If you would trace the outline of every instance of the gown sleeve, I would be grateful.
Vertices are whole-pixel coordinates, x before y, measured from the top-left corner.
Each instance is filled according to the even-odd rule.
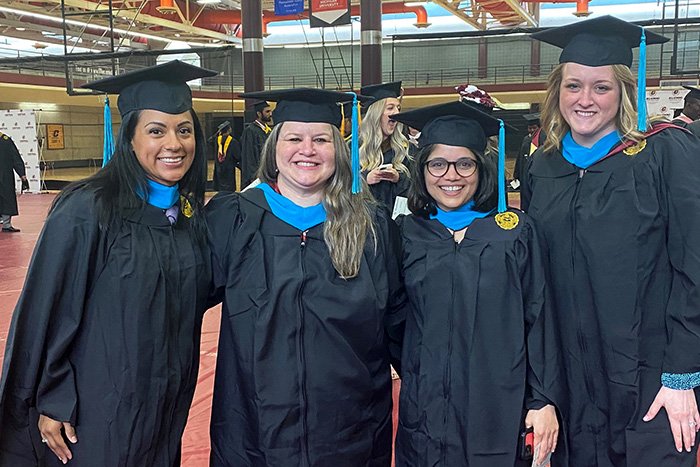
[[[74,338],[80,327],[92,275],[95,271],[99,254],[98,247],[99,227],[93,210],[85,207],[95,204],[93,200],[82,194],[72,194],[60,202],[48,217],[35,249],[28,271],[24,287],[13,316],[7,347],[3,376],[6,387],[2,388],[4,402],[14,401],[36,406],[38,412],[56,420],[75,424],[76,409],[78,402],[75,387],[74,369],[67,357]]]
[[[9,147],[12,153],[13,164],[13,168],[16,173],[20,177],[26,176],[26,172],[24,162],[19,151],[16,146],[12,140],[10,141]]]
[[[671,266],[672,282],[666,313],[667,339],[662,372],[673,374],[692,374],[700,371],[700,241],[700,176],[700,140],[689,134],[675,130],[666,130],[668,141],[658,155],[661,166],[661,177],[662,203],[665,203],[667,212],[667,248]]]
[[[401,376],[401,355],[408,301],[401,274],[402,247],[400,233],[397,225],[391,218],[389,212],[382,208],[378,209],[382,212],[379,216],[380,222],[384,225],[382,229],[386,232],[385,241],[386,266],[388,281],[389,293],[384,325],[391,358],[391,363],[397,373]]]
[[[232,193],[222,193],[215,196],[209,201],[205,208],[205,212],[208,228],[208,240],[211,252],[212,278],[212,288],[208,302],[209,308],[223,302],[227,278],[229,251],[230,243],[233,237],[235,228],[239,223],[239,195]]]
[[[539,409],[548,404],[553,403],[553,387],[557,380],[558,363],[556,358],[557,346],[553,340],[555,335],[551,320],[550,305],[546,298],[546,284],[544,262],[534,225],[529,220],[524,227],[516,244],[516,253],[519,265],[525,324],[528,368],[527,373],[527,382],[526,409]]]

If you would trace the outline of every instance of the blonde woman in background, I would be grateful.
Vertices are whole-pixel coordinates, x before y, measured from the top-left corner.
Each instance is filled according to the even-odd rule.
[[[401,111],[401,81],[382,84],[361,87],[361,95],[376,99],[367,109],[360,127],[360,155],[361,167],[374,198],[393,212],[397,196],[406,198],[409,184],[409,143],[400,128],[401,124],[392,120],[391,116]]]

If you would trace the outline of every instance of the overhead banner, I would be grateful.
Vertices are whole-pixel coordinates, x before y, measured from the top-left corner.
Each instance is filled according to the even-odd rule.
[[[285,16],[290,15],[299,14],[303,13],[304,9],[304,0],[274,0],[274,12],[276,16]]]
[[[0,132],[1,132],[11,137],[24,161],[26,174],[29,184],[29,193],[39,193],[41,189],[41,175],[39,163],[39,154],[36,124],[36,113],[32,110],[2,110],[0,113]],[[15,187],[18,194],[21,189],[21,180],[15,173]]]
[[[330,27],[350,24],[351,20],[350,0],[309,0],[309,17],[310,27],[314,28],[321,27]]]

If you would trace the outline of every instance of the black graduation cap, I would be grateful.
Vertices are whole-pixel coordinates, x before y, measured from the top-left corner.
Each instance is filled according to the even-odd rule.
[[[455,101],[421,108],[393,115],[392,119],[403,123],[411,127],[421,130],[418,146],[423,147],[433,144],[443,144],[464,147],[480,152],[485,151],[487,144],[487,137],[494,136],[499,133],[500,121],[487,113],[480,110],[475,106],[468,105],[460,101]]]
[[[554,45],[563,49],[558,63],[576,63],[593,67],[617,64],[622,64],[630,67],[632,63],[632,49],[640,46],[640,39],[643,28],[634,24],[633,24],[608,15],[591,19],[559,27],[549,29],[533,34],[532,38]],[[660,44],[670,40],[663,36],[645,30],[646,45]]]
[[[180,114],[192,108],[192,97],[190,88],[186,83],[191,80],[200,78],[216,76],[219,72],[199,67],[178,60],[174,60],[163,64],[149,67],[115,76],[102,79],[84,85],[81,87],[113,94],[119,94],[117,105],[121,116],[135,110],[151,109],[161,111],[170,114]]]
[[[369,85],[361,87],[360,92],[361,95],[372,98],[376,101],[391,97],[392,98],[398,98],[401,94],[401,89],[402,81],[394,81],[396,82],[385,83],[373,85]]]
[[[217,126],[217,132],[221,132],[226,129],[230,127],[231,125],[229,121],[224,121],[224,122]]]
[[[257,112],[262,112],[265,108],[270,107],[270,105],[267,101],[263,100],[259,101],[258,101],[253,104],[253,109]]]
[[[686,98],[700,99],[700,88],[695,87],[691,86],[683,85],[684,88],[689,90],[690,92],[686,94],[685,98],[688,99]]]
[[[291,121],[312,123],[316,122],[323,123],[329,123],[339,128],[342,119],[340,104],[354,100],[352,94],[322,89],[305,88],[287,89],[250,92],[239,95],[244,98],[255,98],[278,102],[273,112],[273,121],[277,124],[287,121]],[[357,99],[364,99],[359,95]]]
[[[535,124],[539,124],[540,122],[540,113],[531,113],[529,114],[524,114],[523,117],[526,120],[529,125]]]

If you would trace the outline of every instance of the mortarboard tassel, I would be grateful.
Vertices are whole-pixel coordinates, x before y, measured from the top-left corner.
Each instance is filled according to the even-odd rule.
[[[498,209],[499,214],[507,210],[507,206],[505,188],[505,128],[503,120],[499,120],[498,149]]]
[[[342,137],[343,136],[345,135],[345,120],[346,118],[343,104],[340,105],[341,117],[340,133]]]
[[[351,164],[353,181],[352,184],[352,193],[356,194],[361,192],[361,178],[360,167],[359,144],[359,124],[358,120],[359,114],[359,104],[357,94],[351,93],[353,96],[352,108],[351,141]]]
[[[637,104],[638,110],[638,130],[641,132],[646,132],[647,128],[646,90],[646,36],[643,27],[641,33],[638,72],[638,90],[637,88],[638,96]]]

